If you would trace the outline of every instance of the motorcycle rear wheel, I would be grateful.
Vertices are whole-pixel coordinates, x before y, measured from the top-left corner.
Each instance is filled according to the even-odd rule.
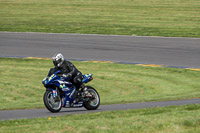
[[[53,92],[51,90],[47,90],[44,94],[43,98],[44,104],[49,111],[53,113],[56,113],[60,111],[62,107],[62,101],[60,100],[55,100],[53,97]]]
[[[92,96],[93,94],[94,99],[90,100],[90,98],[88,101],[84,101],[83,104],[84,107],[88,110],[95,110],[99,107],[100,103],[100,97],[98,93],[93,87],[87,86],[87,90],[89,94],[90,93]]]

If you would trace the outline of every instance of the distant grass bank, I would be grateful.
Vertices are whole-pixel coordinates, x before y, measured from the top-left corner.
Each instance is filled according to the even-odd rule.
[[[64,133],[68,132],[79,133],[135,133],[199,133],[200,129],[200,104],[190,105],[175,107],[177,106],[171,107],[166,107],[158,108],[160,107],[149,109],[140,109],[124,111],[113,111],[96,113],[76,115],[71,115],[55,117],[44,118],[26,119],[20,120],[0,121],[0,133],[7,133],[14,132],[18,133],[24,132],[33,133],[31,132],[45,133]]]
[[[100,94],[101,100],[101,104],[117,104],[122,103],[143,102],[150,101],[171,100],[180,99],[195,98],[200,96],[200,80],[199,71],[193,71],[184,69],[170,68],[161,68],[145,67],[133,65],[121,64],[103,63],[81,62],[74,61],[75,66],[81,71],[85,74],[90,73],[94,73],[94,80],[88,84],[92,86],[97,89]],[[25,59],[5,58],[0,58],[0,95],[1,93],[0,102],[0,109],[30,108],[39,108],[44,107],[42,98],[45,90],[41,82],[43,78],[48,74],[49,68],[53,67],[52,61],[50,60]]]
[[[122,35],[158,36],[165,36],[188,37],[200,37],[200,0],[0,0],[0,31],[34,32],[69,33],[107,34]]]

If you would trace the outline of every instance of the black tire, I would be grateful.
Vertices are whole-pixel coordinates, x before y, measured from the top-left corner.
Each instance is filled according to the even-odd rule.
[[[53,113],[56,113],[60,111],[62,107],[61,99],[60,101],[57,101],[58,105],[58,107],[56,108],[51,107],[54,105],[51,105],[50,100],[49,102],[50,98],[48,97],[52,97],[52,93],[53,94],[51,90],[47,90],[44,94],[43,98],[44,104],[49,111]]]
[[[88,110],[95,110],[99,107],[100,103],[100,97],[98,93],[93,87],[87,86],[87,88],[88,92],[94,96],[95,94],[95,99],[87,101],[85,101],[83,102],[83,106]],[[92,102],[95,101],[97,102],[93,105],[90,103]]]

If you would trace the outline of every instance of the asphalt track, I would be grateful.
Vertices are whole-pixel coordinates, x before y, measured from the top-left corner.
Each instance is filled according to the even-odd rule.
[[[63,53],[65,57],[69,59],[88,60],[96,60],[113,61],[134,63],[149,64],[155,64],[173,66],[180,66],[185,67],[200,68],[200,38],[186,38],[152,37],[123,36],[90,35],[70,34],[56,34],[52,33],[48,34],[42,33],[20,33],[4,32],[0,32],[0,57],[4,56],[31,57],[46,57],[50,58],[54,54],[59,52]]]
[[[200,68],[200,38],[177,38],[155,37],[147,37],[125,36],[117,36],[95,35],[66,34],[56,34],[34,33],[22,33],[0,32],[0,57],[45,57],[49,58],[55,53],[59,52],[63,53],[65,57],[69,59],[84,60],[95,60],[114,61],[127,63],[155,64],[159,64],[179,67],[177,66],[185,67]],[[44,117],[65,115],[86,113],[106,111],[117,110],[123,110],[141,108],[150,108],[160,106],[180,105],[200,103],[200,99],[192,99],[190,100],[169,101],[157,102],[136,103],[130,104],[108,105],[101,105],[98,110],[92,111],[88,111],[83,108],[62,109],[60,113],[51,113],[45,109],[19,110],[14,110],[0,111],[0,120],[20,119],[27,118]]]
[[[146,108],[160,107],[177,105],[194,104],[200,103],[200,99],[190,99],[188,100],[184,100],[170,101],[152,102],[137,103],[127,104],[106,105],[101,105],[97,110],[89,111],[83,108],[64,108],[58,113],[51,113],[46,109],[39,109],[21,110],[16,110],[0,111],[0,120],[4,120],[19,119],[30,118],[45,117],[60,116],[65,115],[80,114],[96,112],[110,111],[123,110],[133,109]]]

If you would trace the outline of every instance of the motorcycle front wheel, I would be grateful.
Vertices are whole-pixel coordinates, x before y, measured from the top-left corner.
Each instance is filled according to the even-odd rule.
[[[92,95],[93,97],[94,98],[89,98],[89,100],[85,101],[84,100],[83,106],[88,110],[95,110],[99,107],[100,103],[100,98],[98,93],[93,87],[87,86],[87,89],[88,93]]]
[[[43,100],[46,107],[50,112],[55,113],[60,111],[62,107],[62,103],[61,99],[55,99],[53,96],[53,92],[50,90],[48,90],[44,93]]]

